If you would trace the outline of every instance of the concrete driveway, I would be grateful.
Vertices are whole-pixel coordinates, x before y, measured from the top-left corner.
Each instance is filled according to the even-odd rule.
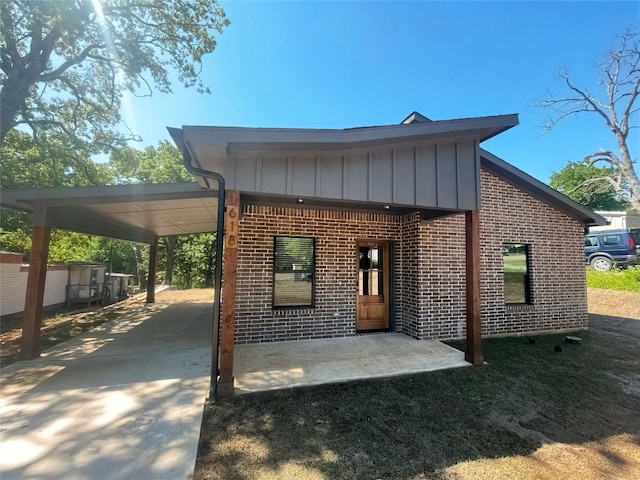
[[[186,479],[193,473],[203,409],[209,386],[211,304],[153,304],[50,349],[39,359],[10,365],[1,371],[0,410],[0,479],[10,479],[172,479]]]

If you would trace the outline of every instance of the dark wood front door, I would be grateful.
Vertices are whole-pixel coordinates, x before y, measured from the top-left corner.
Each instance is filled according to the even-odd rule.
[[[389,243],[373,241],[363,241],[357,243],[358,279],[358,288],[356,306],[356,331],[380,330],[389,328]]]

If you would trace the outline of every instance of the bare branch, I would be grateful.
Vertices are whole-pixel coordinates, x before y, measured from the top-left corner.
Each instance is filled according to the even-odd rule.
[[[585,164],[592,165],[602,161],[609,163],[614,166],[620,166],[620,159],[613,152],[609,151],[601,150],[603,151],[593,153],[586,156],[583,161]]]

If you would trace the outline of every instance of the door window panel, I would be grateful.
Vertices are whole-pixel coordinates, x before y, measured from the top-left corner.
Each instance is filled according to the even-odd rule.
[[[384,295],[384,277],[383,272],[384,264],[383,260],[382,249],[377,247],[364,247],[359,247],[359,262],[358,285],[360,295]]]

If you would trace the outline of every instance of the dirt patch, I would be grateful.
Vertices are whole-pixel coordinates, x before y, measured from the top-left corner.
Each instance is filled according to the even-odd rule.
[[[169,303],[213,303],[214,292],[213,289],[198,289],[180,290],[168,289],[156,294],[156,302]]]
[[[640,292],[622,291],[606,289],[592,288],[588,288],[588,309],[589,313],[611,316],[636,319],[640,321]]]

